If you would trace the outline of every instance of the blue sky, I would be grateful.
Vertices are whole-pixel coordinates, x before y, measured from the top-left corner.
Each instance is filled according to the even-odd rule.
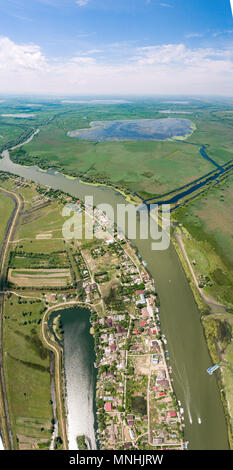
[[[233,53],[233,21],[229,0],[0,0],[0,66],[4,74],[0,78],[0,92],[11,91],[48,92],[63,93],[70,92],[80,94],[104,93],[108,94],[135,93],[171,93],[190,92],[205,94],[209,89],[212,94],[233,94]],[[216,69],[216,77],[208,77]],[[109,83],[112,79],[112,91]]]

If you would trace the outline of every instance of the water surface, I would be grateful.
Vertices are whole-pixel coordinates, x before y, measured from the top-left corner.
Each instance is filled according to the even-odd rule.
[[[68,426],[68,432],[69,450],[77,450],[77,444],[76,439],[78,435],[84,435],[88,437],[92,450],[96,448],[95,425],[95,397],[97,372],[94,367],[95,357],[93,336],[90,333],[90,310],[77,307],[75,308],[63,310],[55,313],[50,318],[50,325],[55,315],[61,315],[64,332],[64,361],[66,384],[66,391],[67,397],[66,402],[68,410],[67,422]]]
[[[180,137],[184,138],[191,135],[195,126],[189,119],[175,118],[165,118],[163,119],[149,119],[127,120],[103,121],[90,122],[90,128],[70,131],[67,135],[70,137],[75,137],[82,140],[105,142],[106,141],[116,141],[135,140],[139,141],[148,140],[165,140]]]

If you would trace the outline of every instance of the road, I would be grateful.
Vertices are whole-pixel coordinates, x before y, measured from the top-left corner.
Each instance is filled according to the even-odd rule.
[[[14,449],[13,437],[11,429],[9,413],[6,390],[4,374],[3,356],[2,345],[2,317],[4,301],[4,277],[6,266],[5,267],[6,262],[9,243],[10,242],[18,219],[22,206],[22,200],[18,195],[11,191],[9,191],[4,188],[0,187],[0,191],[4,193],[7,196],[13,199],[15,203],[15,207],[13,211],[7,226],[5,235],[0,255],[1,260],[0,273],[0,280],[2,293],[0,295],[0,406],[1,424],[1,428],[3,439],[5,450]]]

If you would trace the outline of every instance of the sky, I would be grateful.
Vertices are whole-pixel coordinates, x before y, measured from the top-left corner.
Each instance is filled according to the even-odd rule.
[[[185,94],[233,96],[233,18],[230,4],[233,0],[0,0],[0,93],[14,93],[74,95],[130,95]]]

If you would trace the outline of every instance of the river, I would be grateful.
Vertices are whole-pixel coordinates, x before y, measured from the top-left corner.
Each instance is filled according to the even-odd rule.
[[[185,413],[185,440],[189,440],[189,449],[229,449],[226,422],[215,375],[210,377],[205,370],[211,365],[211,363],[200,320],[200,316],[190,287],[177,254],[172,245],[165,251],[151,251],[151,240],[137,240],[133,242],[148,264],[148,269],[155,280],[161,303],[160,313],[163,332],[166,336],[168,343],[167,347],[170,355],[170,363],[173,369],[174,387],[177,397],[182,403]],[[4,157],[0,162],[0,170],[11,172],[55,189],[59,189],[72,195],[84,199],[85,195],[93,195],[95,205],[106,202],[115,207],[117,203],[125,203],[124,197],[111,189],[84,184],[75,179],[71,179],[53,171],[44,172],[35,167],[26,167],[14,164],[10,160],[7,151]],[[73,338],[71,328],[69,341],[78,348],[77,342]],[[79,406],[77,401],[73,406]],[[74,408],[71,413],[76,413]]]

